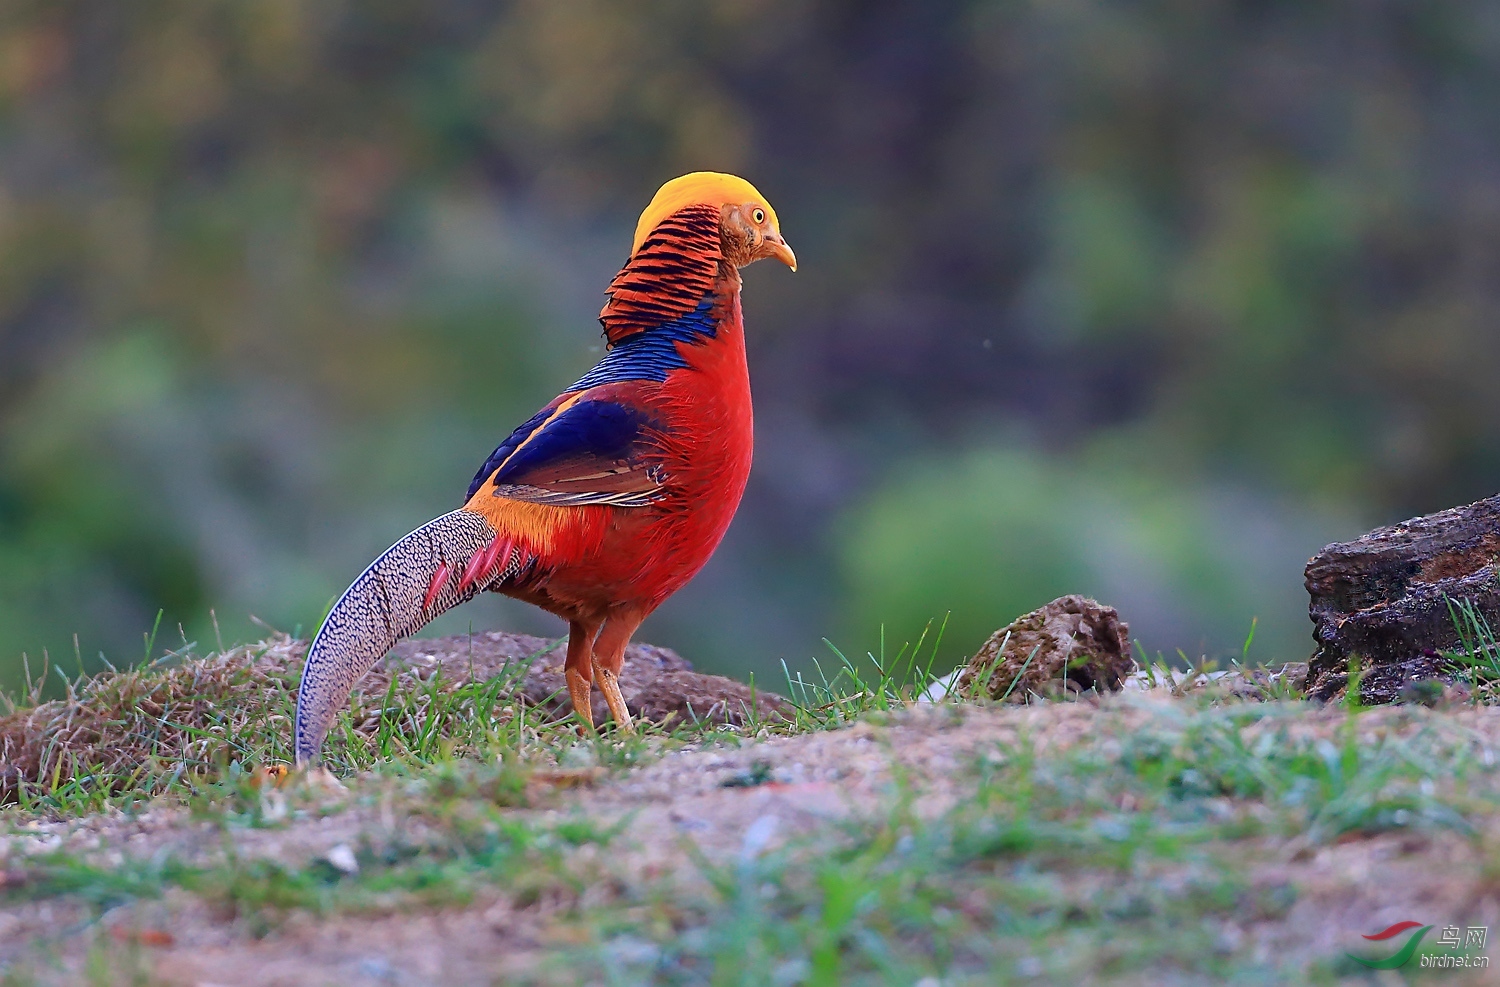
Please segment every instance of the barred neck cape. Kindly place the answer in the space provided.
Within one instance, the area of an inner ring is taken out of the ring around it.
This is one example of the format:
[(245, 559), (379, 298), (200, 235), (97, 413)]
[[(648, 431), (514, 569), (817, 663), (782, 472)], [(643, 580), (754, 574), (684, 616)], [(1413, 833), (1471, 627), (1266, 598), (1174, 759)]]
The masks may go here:
[(698, 307), (713, 288), (723, 260), (720, 208), (704, 204), (685, 207), (663, 219), (646, 237), (607, 288), (608, 299), (599, 316), (608, 344), (612, 347), (637, 334), (675, 322)]

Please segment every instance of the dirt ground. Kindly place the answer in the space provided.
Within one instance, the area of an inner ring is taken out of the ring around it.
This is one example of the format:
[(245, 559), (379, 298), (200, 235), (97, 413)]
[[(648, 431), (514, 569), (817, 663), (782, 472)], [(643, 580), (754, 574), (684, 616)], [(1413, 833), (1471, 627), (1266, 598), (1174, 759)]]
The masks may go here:
[[(936, 818), (968, 789), (966, 776), (984, 752), (1025, 735), (1040, 755), (1080, 743), (1111, 745), (1172, 712), (1170, 702), (1136, 696), (1096, 705), (1080, 702), (1018, 707), (921, 706), (844, 729), (710, 749), (673, 751), (640, 768), (610, 775), (584, 764), (542, 779), (541, 807), (514, 810), (533, 819), (588, 817), (601, 825), (623, 827), (606, 854), (581, 846), (573, 863), (615, 882), (665, 878), (688, 885), (704, 879), (690, 861), (689, 842), (717, 861), (753, 857), (787, 841), (837, 827), (845, 819), (884, 812), (904, 790), (919, 817)], [(88, 906), (54, 899), (0, 909), (0, 961), (39, 957), (67, 983), (90, 937), (107, 936), (140, 950), (140, 963), (161, 983), (177, 985), (357, 985), (500, 982), (538, 968), (571, 934), (545, 901), (524, 901), (492, 888), (459, 907), (377, 914), (296, 915), (269, 932), (205, 911), (190, 894), (172, 889), (159, 899), (121, 905), (90, 921)], [(1476, 841), (1453, 832), (1390, 833), (1314, 846), (1293, 841), (1259, 847), (1254, 868), (1256, 882), (1296, 885), (1298, 900), (1286, 919), (1247, 924), (1232, 934), (1256, 942), (1256, 952), (1327, 955), (1349, 946), (1352, 932), (1377, 929), (1411, 915), (1475, 915), (1500, 932), (1500, 902), (1496, 876)], [(387, 839), (393, 830), (422, 823), (358, 786), (317, 796), (310, 811), (269, 827), (227, 830), (182, 808), (159, 808), (138, 816), (33, 824), (0, 839), (0, 872), (41, 851), (72, 850), (95, 860), (265, 858), (295, 866), (338, 857), (339, 849)], [(1441, 714), (1393, 710), (1365, 713), (1364, 731), (1410, 731), (1440, 714), (1485, 744), (1500, 743), (1500, 709), (1470, 709)], [(1333, 710), (1308, 713), (1297, 729), (1329, 731), (1342, 714)], [(724, 786), (745, 777), (765, 782)]]

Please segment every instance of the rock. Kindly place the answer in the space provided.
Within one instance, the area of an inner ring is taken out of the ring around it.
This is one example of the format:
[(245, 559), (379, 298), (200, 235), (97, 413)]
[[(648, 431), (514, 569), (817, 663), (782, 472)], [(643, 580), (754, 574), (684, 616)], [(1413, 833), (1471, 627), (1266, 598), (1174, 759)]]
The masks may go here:
[(959, 695), (1023, 702), (1030, 693), (1044, 695), (1060, 689), (1071, 691), (1116, 691), (1136, 668), (1128, 640), (1128, 627), (1115, 610), (1086, 597), (1070, 595), (1055, 600), (994, 632), (960, 673), (955, 685)]
[(1330, 544), (1307, 563), (1305, 577), (1317, 649), (1309, 661), (1308, 694), (1327, 701), (1346, 688), (1351, 656), (1357, 656), (1361, 666), (1361, 700), (1369, 704), (1388, 703), (1421, 693), (1410, 685), (1428, 680), (1451, 681), (1457, 669), (1442, 653), (1463, 650), (1449, 605), (1467, 601), (1494, 626), (1500, 626), (1500, 587), (1496, 578), (1496, 562), (1500, 555), (1500, 496), (1373, 530), (1353, 542)]
[(1287, 662), (1278, 670), (1272, 671), (1270, 675), (1273, 682), (1278, 679), (1283, 679), (1292, 691), (1303, 691), (1306, 687), (1308, 675), (1308, 664), (1304, 662)]
[(340, 843), (331, 848), (323, 855), (323, 859), (336, 870), (347, 875), (353, 875), (358, 873), (359, 867), (355, 853), (347, 843)]
[[(756, 716), (762, 719), (791, 718), (791, 705), (777, 694), (757, 689), (753, 697), (749, 686), (725, 677), (695, 672), (689, 662), (670, 649), (635, 642), (628, 647), (620, 678), (621, 690), (631, 714), (662, 724), (704, 721), (742, 726)], [(519, 692), (529, 703), (547, 707), (561, 717), (571, 711), (564, 676), (565, 642), (494, 631), (444, 638), (403, 640), (377, 667), (377, 673), (406, 663), (424, 675), (441, 670), (445, 679), (490, 679), (514, 669), (517, 662), (529, 662)], [(611, 718), (602, 695), (596, 688), (592, 697), (595, 722), (602, 725)], [(372, 693), (381, 683), (367, 680), (361, 683), (361, 691)]]

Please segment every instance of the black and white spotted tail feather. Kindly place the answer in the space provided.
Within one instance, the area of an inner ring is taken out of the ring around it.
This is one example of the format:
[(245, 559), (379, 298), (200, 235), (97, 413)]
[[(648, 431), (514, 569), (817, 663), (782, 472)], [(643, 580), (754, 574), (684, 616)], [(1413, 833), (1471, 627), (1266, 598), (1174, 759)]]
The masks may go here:
[[(300, 766), (316, 761), (332, 721), (347, 702), (354, 685), (397, 641), (411, 634), (442, 613), (511, 576), (521, 563), (519, 557), (503, 570), (459, 590), (459, 574), (475, 553), (485, 550), (497, 534), (480, 514), (459, 510), (437, 518), (403, 537), (371, 564), (335, 603), (309, 649), (299, 690), (295, 724), (295, 760)], [(447, 564), (454, 574), (432, 600), (431, 607), (424, 607), (424, 599), (438, 569)]]

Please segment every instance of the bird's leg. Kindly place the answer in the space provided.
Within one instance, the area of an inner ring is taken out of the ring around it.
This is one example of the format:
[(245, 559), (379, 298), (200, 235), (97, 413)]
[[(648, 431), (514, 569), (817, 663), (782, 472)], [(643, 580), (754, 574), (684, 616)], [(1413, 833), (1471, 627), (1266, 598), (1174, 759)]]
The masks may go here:
[(592, 732), (594, 727), (591, 707), (592, 655), (594, 640), (599, 630), (599, 622), (572, 621), (565, 664), (565, 677), (573, 707), (583, 727)]
[(620, 689), (618, 677), (623, 664), (625, 650), (633, 634), (644, 618), (644, 614), (628, 612), (615, 612), (610, 616), (596, 642), (593, 651), (593, 670), (616, 723), (626, 733), (633, 733), (633, 722)]

